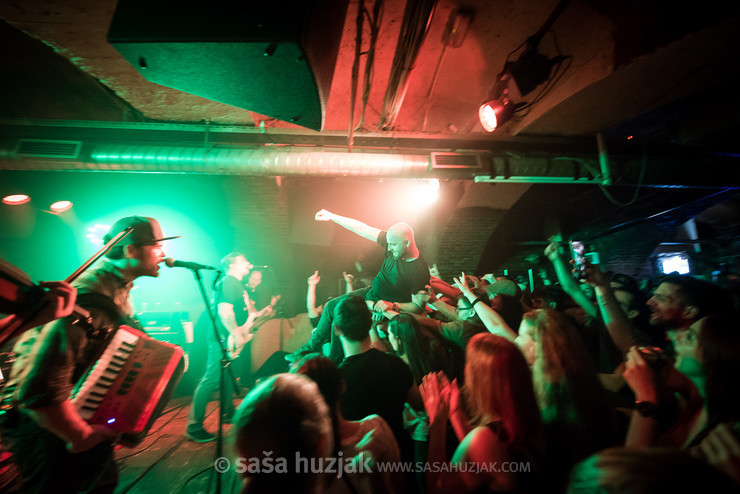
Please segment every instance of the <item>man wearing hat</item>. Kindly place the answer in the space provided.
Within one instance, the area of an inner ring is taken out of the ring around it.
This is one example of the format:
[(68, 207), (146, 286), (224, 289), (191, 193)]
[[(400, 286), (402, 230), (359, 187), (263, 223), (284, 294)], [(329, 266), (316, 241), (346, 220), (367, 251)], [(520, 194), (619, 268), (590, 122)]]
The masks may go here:
[(490, 302), (490, 306), (497, 311), (510, 327), (516, 330), (519, 326), (524, 312), (521, 303), (522, 290), (514, 281), (504, 278), (500, 278), (495, 281), (485, 286)]
[(78, 290), (77, 304), (88, 310), (91, 316), (91, 327), (75, 324), (75, 318), (69, 317), (26, 331), (19, 339), (14, 348), (16, 359), (7, 384), (0, 395), (0, 426), (4, 445), (10, 449), (23, 479), (23, 492), (53, 492), (112, 491), (118, 480), (117, 469), (113, 457), (113, 443), (117, 434), (104, 426), (87, 424), (80, 416), (69, 397), (83, 370), (93, 363), (89, 355), (100, 355), (96, 351), (108, 329), (125, 324), (142, 329), (132, 317), (129, 295), (134, 280), (142, 276), (158, 277), (160, 264), (164, 259), (162, 241), (178, 237), (165, 237), (158, 222), (149, 217), (131, 216), (118, 220), (105, 237), (106, 242), (131, 226), (131, 231), (106, 254), (106, 259), (99, 265), (83, 273), (73, 285)]

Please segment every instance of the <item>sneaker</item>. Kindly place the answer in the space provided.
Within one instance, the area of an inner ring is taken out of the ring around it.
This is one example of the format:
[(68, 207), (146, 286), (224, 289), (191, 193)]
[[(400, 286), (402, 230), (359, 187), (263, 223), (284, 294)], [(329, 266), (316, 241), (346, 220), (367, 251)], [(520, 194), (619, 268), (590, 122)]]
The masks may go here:
[(185, 435), (187, 438), (195, 442), (202, 443), (210, 442), (215, 440), (217, 437), (201, 428), (197, 430), (186, 430)]

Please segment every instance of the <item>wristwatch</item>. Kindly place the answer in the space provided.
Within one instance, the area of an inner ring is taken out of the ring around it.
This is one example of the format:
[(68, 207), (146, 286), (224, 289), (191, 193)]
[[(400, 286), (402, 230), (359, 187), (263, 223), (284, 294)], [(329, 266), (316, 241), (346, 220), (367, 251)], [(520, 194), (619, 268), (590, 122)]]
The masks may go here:
[(658, 415), (660, 408), (656, 403), (645, 401), (639, 400), (635, 402), (635, 409), (638, 413), (644, 417), (649, 418), (654, 418)]

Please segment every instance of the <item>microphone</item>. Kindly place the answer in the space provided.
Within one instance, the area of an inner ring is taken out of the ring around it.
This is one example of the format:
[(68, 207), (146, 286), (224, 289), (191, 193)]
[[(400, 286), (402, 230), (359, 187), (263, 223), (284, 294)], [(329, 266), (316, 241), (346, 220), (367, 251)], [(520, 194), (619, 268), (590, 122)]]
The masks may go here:
[(252, 265), (252, 268), (261, 269), (267, 268), (270, 266), (266, 265), (262, 265), (256, 266), (258, 265)]
[(193, 270), (209, 270), (220, 271), (219, 268), (214, 267), (193, 262), (182, 261), (171, 258), (165, 258), (164, 262), (167, 266), (171, 268), (176, 267), (185, 268)]

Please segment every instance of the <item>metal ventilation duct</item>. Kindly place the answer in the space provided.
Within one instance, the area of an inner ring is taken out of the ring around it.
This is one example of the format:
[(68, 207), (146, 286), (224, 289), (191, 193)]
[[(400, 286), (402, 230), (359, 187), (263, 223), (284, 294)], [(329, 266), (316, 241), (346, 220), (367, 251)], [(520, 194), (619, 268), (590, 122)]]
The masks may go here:
[(337, 176), (369, 176), (421, 178), (429, 175), (430, 161), (428, 155), (394, 155), (375, 153), (355, 153), (324, 151), (310, 151), (299, 148), (269, 148), (247, 149), (146, 146), (129, 145), (97, 145), (81, 160), (28, 160), (19, 155), (10, 160), (5, 159), (0, 162), (0, 169), (88, 170), (97, 170), (143, 172), (260, 175), (314, 175)]

